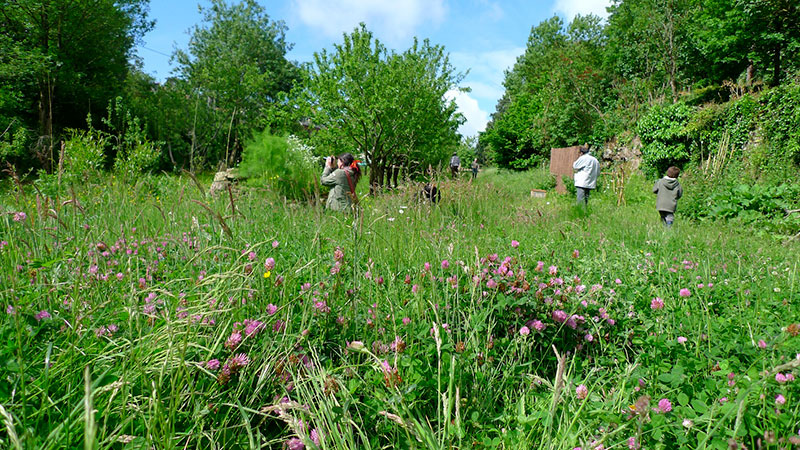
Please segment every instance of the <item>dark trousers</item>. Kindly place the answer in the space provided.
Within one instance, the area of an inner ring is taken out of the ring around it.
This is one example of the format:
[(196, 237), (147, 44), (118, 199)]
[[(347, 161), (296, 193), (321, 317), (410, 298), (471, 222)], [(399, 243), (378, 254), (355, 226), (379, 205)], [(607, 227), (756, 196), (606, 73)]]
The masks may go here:
[(674, 221), (674, 214), (673, 212), (665, 211), (659, 211), (660, 216), (662, 221), (667, 228), (671, 227)]
[(592, 189), (580, 187), (576, 187), (576, 191), (577, 203), (584, 206), (588, 204), (588, 202)]
[(459, 170), (459, 166), (450, 166), (451, 170), (451, 174), (453, 178), (456, 178), (458, 175)]

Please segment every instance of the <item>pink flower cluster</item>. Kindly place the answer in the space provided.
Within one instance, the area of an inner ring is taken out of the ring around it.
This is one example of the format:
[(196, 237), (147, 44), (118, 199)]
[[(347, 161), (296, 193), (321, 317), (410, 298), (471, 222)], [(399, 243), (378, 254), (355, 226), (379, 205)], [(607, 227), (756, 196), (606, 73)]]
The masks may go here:
[(109, 324), (111, 325), (98, 327), (95, 331), (95, 335), (99, 338), (104, 337), (110, 337), (118, 331), (118, 326), (114, 324)]
[(265, 324), (260, 321), (252, 319), (246, 319), (242, 322), (236, 322), (233, 327), (233, 331), (225, 343), (225, 347), (231, 350), (235, 350), (241, 343), (244, 337), (251, 338), (257, 334), (265, 328)]

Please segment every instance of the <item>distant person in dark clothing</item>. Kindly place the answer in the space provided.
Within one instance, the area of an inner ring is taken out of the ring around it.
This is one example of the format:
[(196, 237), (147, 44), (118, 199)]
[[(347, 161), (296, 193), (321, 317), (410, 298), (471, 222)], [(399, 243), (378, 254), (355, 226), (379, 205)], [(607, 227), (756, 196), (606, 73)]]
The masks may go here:
[(475, 159), (474, 159), (471, 165), (472, 177), (473, 180), (477, 177), (479, 166), (477, 158)]
[(419, 195), (420, 195), (420, 200), (426, 201), (430, 201), (432, 203), (437, 203), (440, 199), (441, 196), (439, 191), (436, 186), (432, 183), (428, 183), (423, 186), (422, 190)]
[(458, 153), (454, 152), (450, 160), (450, 165), (451, 173), (453, 178), (456, 178), (460, 169), (461, 163), (460, 159), (457, 154)]
[(657, 195), (656, 206), (662, 221), (667, 228), (671, 227), (674, 221), (674, 215), (677, 205), (677, 201), (683, 196), (682, 188), (677, 179), (681, 171), (676, 166), (672, 166), (667, 169), (665, 176), (657, 181), (653, 188), (653, 193)]

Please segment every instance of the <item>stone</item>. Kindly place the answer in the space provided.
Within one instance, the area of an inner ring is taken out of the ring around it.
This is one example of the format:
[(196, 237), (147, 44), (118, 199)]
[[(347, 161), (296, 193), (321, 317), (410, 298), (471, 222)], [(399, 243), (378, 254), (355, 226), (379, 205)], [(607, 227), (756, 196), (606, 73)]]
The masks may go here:
[(234, 185), (239, 178), (235, 167), (224, 171), (217, 172), (214, 177), (214, 180), (209, 189), (209, 195), (213, 196), (220, 192), (227, 191), (229, 186)]

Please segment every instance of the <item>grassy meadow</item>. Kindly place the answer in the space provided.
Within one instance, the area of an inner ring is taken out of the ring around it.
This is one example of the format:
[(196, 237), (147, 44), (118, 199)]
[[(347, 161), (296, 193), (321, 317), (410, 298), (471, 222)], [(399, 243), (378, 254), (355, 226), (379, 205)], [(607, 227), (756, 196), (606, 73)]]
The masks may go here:
[(546, 176), (544, 172), (509, 173), (486, 170), (475, 180), (441, 180), (442, 201), (436, 205), (418, 202), (418, 184), (375, 197), (362, 196), (360, 215), (331, 214), (312, 204), (286, 202), (265, 188), (242, 187), (214, 199), (205, 196), (209, 181), (161, 175), (124, 181), (110, 175), (59, 191), (6, 181), (0, 197), (0, 377), (0, 441), (3, 448), (167, 449), (176, 448), (440, 449), (539, 448), (556, 449), (797, 448), (800, 443), (800, 294), (799, 245), (735, 224), (688, 221), (679, 215), (671, 231), (660, 226), (650, 183), (634, 176), (625, 186), (626, 205), (619, 206), (608, 185), (591, 199), (588, 213), (575, 208), (573, 198), (549, 192), (546, 199), (530, 198), (529, 190)]

